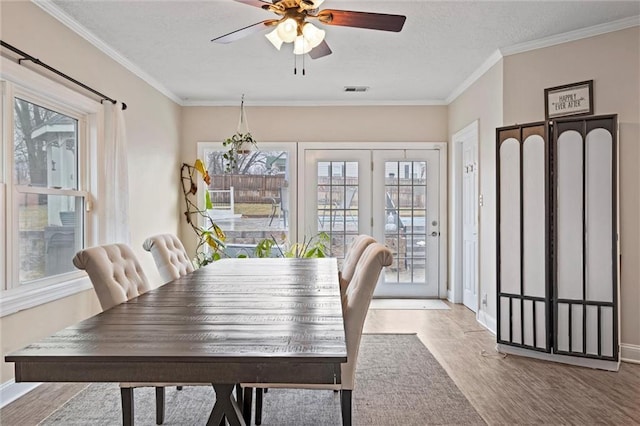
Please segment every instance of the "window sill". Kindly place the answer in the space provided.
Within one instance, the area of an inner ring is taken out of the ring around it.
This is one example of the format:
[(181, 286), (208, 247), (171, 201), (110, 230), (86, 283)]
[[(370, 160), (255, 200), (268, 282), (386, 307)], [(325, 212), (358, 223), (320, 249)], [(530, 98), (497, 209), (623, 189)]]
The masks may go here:
[(83, 276), (59, 283), (43, 287), (19, 289), (11, 290), (0, 293), (0, 317), (8, 316), (12, 314), (66, 297), (70, 296), (85, 290), (93, 288), (91, 282), (87, 276)]

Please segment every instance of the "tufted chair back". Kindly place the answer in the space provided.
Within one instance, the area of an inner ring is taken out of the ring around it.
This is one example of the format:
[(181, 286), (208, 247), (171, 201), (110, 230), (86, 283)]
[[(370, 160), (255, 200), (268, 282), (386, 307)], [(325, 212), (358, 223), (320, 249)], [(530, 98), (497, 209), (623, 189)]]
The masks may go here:
[(73, 259), (73, 264), (79, 269), (85, 270), (88, 274), (95, 290), (103, 310), (106, 310), (150, 290), (148, 281), (131, 248), (124, 244), (111, 244), (84, 249), (78, 252)]
[(193, 265), (187, 254), (182, 242), (173, 234), (161, 234), (147, 238), (143, 244), (143, 248), (151, 253), (155, 262), (162, 279), (165, 283), (171, 281), (194, 271)]
[(341, 365), (342, 389), (353, 390), (355, 379), (355, 371), (364, 322), (367, 314), (374, 290), (377, 284), (379, 276), (383, 267), (391, 265), (393, 260), (393, 256), (390, 250), (382, 244), (375, 242), (366, 247), (356, 267), (352, 280), (345, 293), (342, 301), (347, 349), (348, 362)]
[(359, 260), (367, 246), (377, 241), (372, 236), (361, 234), (356, 237), (352, 242), (343, 262), (342, 268), (339, 274), (341, 291), (343, 294), (351, 281)]

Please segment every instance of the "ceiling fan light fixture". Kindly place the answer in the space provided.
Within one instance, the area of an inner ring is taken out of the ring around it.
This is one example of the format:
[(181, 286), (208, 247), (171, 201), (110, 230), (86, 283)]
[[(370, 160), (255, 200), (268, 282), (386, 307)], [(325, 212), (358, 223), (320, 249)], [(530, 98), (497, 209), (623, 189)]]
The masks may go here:
[(313, 49), (312, 48), (308, 40), (306, 40), (304, 36), (298, 36), (295, 40), (293, 53), (297, 55), (302, 55), (307, 53), (311, 51)]
[(273, 46), (279, 51), (284, 41), (282, 40), (278, 34), (278, 32), (277, 28), (264, 36), (273, 44)]
[(276, 28), (277, 34), (283, 42), (289, 43), (294, 42), (298, 34), (298, 25), (296, 21), (292, 18), (288, 18), (278, 24)]
[(302, 33), (304, 37), (308, 42), (312, 49), (319, 45), (324, 39), (326, 32), (318, 28), (307, 21), (304, 25), (302, 29)]

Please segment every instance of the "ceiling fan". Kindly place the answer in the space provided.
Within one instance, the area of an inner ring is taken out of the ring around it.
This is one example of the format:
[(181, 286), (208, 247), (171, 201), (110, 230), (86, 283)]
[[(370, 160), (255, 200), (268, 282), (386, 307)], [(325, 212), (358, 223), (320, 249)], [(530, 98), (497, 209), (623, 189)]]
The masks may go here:
[(265, 36), (279, 51), (283, 43), (294, 43), (294, 54), (299, 55), (308, 53), (313, 60), (333, 53), (324, 39), (325, 32), (306, 20), (314, 19), (323, 24), (398, 32), (402, 29), (407, 16), (375, 13), (328, 9), (318, 10), (324, 0), (276, 0), (272, 2), (264, 0), (235, 0), (235, 1), (267, 10), (278, 15), (279, 19), (269, 19), (234, 31), (211, 40), (218, 43), (230, 43), (272, 27), (276, 28)]

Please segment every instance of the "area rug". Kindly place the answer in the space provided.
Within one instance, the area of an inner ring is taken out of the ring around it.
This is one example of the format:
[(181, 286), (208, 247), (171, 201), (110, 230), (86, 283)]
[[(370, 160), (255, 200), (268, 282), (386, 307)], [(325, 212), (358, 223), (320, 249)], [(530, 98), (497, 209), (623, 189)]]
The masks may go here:
[[(414, 425), (443, 425), (486, 424), (437, 361), (415, 335), (369, 334), (363, 335), (357, 368), (356, 388), (353, 392), (353, 424), (365, 426)], [(263, 426), (341, 425), (339, 394), (332, 391), (271, 389), (264, 395)], [(120, 392), (117, 384), (92, 384), (61, 407), (40, 424), (44, 426), (115, 425), (121, 424)], [(164, 425), (205, 425), (213, 405), (214, 391), (208, 386), (191, 386), (179, 391), (174, 388), (166, 388), (166, 412)], [(135, 425), (155, 425), (155, 410), (154, 392), (152, 388), (135, 388)]]
[(370, 309), (408, 310), (449, 310), (450, 308), (445, 302), (439, 299), (388, 299), (381, 298), (377, 299), (373, 299), (370, 305)]

